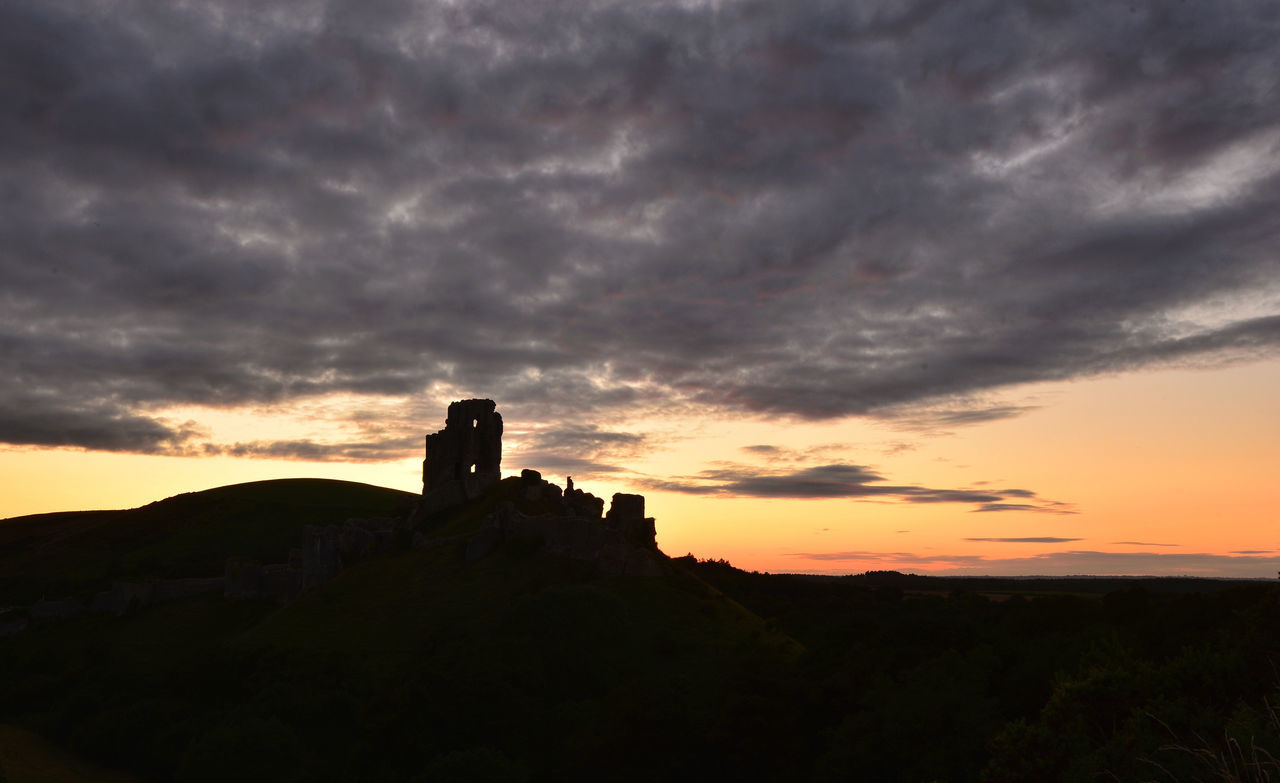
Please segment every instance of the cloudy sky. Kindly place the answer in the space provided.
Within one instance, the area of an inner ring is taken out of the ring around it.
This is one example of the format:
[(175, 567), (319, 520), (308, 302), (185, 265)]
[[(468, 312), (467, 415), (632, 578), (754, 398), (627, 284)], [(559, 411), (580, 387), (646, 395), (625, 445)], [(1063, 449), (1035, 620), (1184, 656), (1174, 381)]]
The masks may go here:
[(664, 547), (769, 570), (1276, 574), (1280, 493), (1268, 486), (1280, 459), (1280, 89), (1280, 7), (1268, 2), (664, 2), (118, 2), (10, 0), (0, 9), (0, 466), (13, 480), (0, 493), (0, 515), (139, 503), (235, 480), (318, 474), (419, 490), (422, 435), (439, 428), (450, 399), (493, 397), (507, 420), (507, 472), (533, 466), (597, 492), (645, 491)]

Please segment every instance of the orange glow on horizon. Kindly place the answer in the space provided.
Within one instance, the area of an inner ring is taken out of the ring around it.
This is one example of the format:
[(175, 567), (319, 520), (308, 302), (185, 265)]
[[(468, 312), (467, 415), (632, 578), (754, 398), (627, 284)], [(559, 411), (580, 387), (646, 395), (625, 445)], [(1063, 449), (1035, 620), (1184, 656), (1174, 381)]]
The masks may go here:
[[(998, 570), (1004, 559), (1029, 568), (1067, 552), (1276, 557), (1280, 552), (1274, 473), (1280, 465), (1280, 418), (1272, 396), (1280, 384), (1280, 360), (1206, 371), (1175, 369), (1009, 390), (1004, 397), (1037, 407), (1018, 416), (927, 435), (868, 420), (796, 423), (726, 417), (626, 422), (625, 430), (653, 434), (652, 451), (618, 461), (627, 472), (575, 475), (576, 485), (607, 500), (615, 491), (646, 494), (648, 514), (657, 518), (659, 544), (669, 555), (723, 558), (746, 570), (852, 572), (880, 569), (925, 572), (962, 568), (978, 574), (984, 562)], [(0, 469), (6, 477), (0, 517), (65, 510), (133, 507), (176, 494), (246, 481), (288, 477), (323, 477), (359, 481), (414, 492), (421, 490), (421, 453), (386, 462), (310, 462), (227, 457), (163, 457), (35, 448), (0, 449)], [(866, 466), (892, 485), (956, 490), (1025, 489), (1046, 500), (1070, 504), (1074, 515), (1012, 511), (976, 514), (974, 503), (911, 503), (899, 498), (801, 500), (699, 495), (643, 487), (648, 480), (697, 481), (702, 471), (747, 469), (778, 474), (823, 463)], [(267, 418), (255, 425), (254, 412), (231, 412), (212, 425), (224, 435), (285, 432), (289, 426)], [(518, 449), (504, 457), (504, 475), (524, 469)], [(420, 423), (423, 434), (442, 427), (442, 414)], [(778, 457), (744, 448), (764, 444), (778, 447)], [(499, 410), (515, 424), (520, 412), (499, 402)], [(335, 438), (342, 430), (324, 422), (316, 428)], [(1275, 569), (1259, 564), (1257, 577), (1274, 577)], [(545, 477), (563, 485), (563, 476), (543, 470)], [(1200, 566), (1190, 561), (1178, 567), (1192, 573)], [(1033, 539), (1026, 542), (967, 539)]]

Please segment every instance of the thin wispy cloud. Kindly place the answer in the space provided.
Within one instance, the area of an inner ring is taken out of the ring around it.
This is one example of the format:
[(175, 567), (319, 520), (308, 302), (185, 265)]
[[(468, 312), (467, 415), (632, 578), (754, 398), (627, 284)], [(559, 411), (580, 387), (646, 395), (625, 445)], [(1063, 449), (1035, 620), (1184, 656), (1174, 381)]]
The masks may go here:
[(507, 464), (533, 467), (559, 474), (577, 474), (584, 477), (600, 474), (613, 474), (625, 470), (622, 465), (649, 447), (654, 438), (648, 434), (605, 430), (595, 424), (570, 423), (520, 434), (514, 447), (506, 457)]
[(1041, 537), (1025, 537), (1003, 538), (975, 537), (965, 538), (964, 541), (975, 542), (1016, 543), (1063, 543), (1079, 541), (1083, 539), (1077, 538), (1071, 538), (1043, 536)]
[(790, 451), (777, 446), (765, 444), (758, 444), (741, 447), (743, 451), (768, 458), (784, 455), (791, 453)]
[(938, 553), (852, 551), (795, 553), (790, 556), (798, 561), (821, 564), (816, 570), (831, 573), (849, 573), (865, 570), (865, 563), (875, 564), (875, 568), (892, 568), (906, 570), (922, 570), (937, 574), (966, 575), (1175, 575), (1244, 578), (1273, 578), (1280, 568), (1280, 558), (1269, 552), (1221, 554), (1197, 553), (1119, 553), (1084, 550), (1061, 551), (1014, 558)]
[(272, 459), (289, 459), (322, 462), (334, 461), (351, 462), (377, 462), (397, 458), (406, 450), (420, 447), (420, 438), (410, 438), (397, 440), (378, 440), (363, 442), (320, 443), (312, 440), (286, 440), (237, 442), (228, 446), (205, 444), (201, 449), (202, 456), (254, 457)]

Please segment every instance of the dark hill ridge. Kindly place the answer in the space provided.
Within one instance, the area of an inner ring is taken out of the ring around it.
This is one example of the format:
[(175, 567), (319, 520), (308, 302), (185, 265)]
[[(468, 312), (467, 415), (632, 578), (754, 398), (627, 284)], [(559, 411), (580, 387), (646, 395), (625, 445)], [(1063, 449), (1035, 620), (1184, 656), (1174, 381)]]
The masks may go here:
[(522, 479), (509, 478), (434, 520), (447, 542), (363, 560), (286, 605), (206, 594), (144, 607), (118, 618), (86, 616), (0, 641), (0, 722), (26, 726), (111, 769), (127, 770), (145, 780), (583, 780), (724, 779), (1005, 781), (1099, 779), (1102, 770), (1120, 770), (1120, 779), (1143, 779), (1145, 756), (1189, 779), (1199, 779), (1166, 752), (1172, 737), (1211, 736), (1233, 720), (1235, 736), (1280, 748), (1265, 707), (1280, 646), (1274, 618), (1279, 594), (1265, 583), (1188, 597), (1134, 590), (1099, 597), (1031, 596), (997, 603), (972, 592), (894, 590), (856, 580), (747, 573), (720, 561), (670, 560), (658, 578), (616, 574), (515, 539), (468, 563), (467, 542), (501, 504), (522, 505)]
[(416, 497), (410, 493), (354, 482), (320, 479), (281, 479), (238, 484), (182, 494), (129, 510), (72, 512), (32, 515), (0, 520), (0, 605), (28, 604), (42, 596), (57, 597), (87, 593), (120, 579), (204, 577), (221, 574), (229, 557), (240, 556), (273, 561), (281, 558), (300, 541), (305, 524), (337, 524), (350, 517), (388, 516), (404, 513)]
[[(542, 522), (568, 519), (562, 496), (528, 474), (491, 483), (475, 496), (420, 520), (420, 547), (395, 548), (347, 565), (332, 578), (283, 605), (210, 593), (131, 608), (119, 617), (91, 614), (40, 626), (0, 642), (0, 721), (29, 726), (108, 767), (156, 780), (499, 780), (650, 779), (723, 769), (723, 751), (737, 746), (734, 722), (755, 717), (740, 710), (737, 681), (793, 662), (803, 648), (730, 598), (663, 557), (650, 575), (610, 572), (572, 552), (555, 554), (540, 535)], [(268, 482), (184, 495), (122, 514), (140, 539), (191, 526), (225, 532), (235, 526), (226, 516), (260, 505), (275, 521), (255, 544), (266, 547), (288, 523), (315, 522), (312, 490), (327, 491), (346, 513), (372, 514), (371, 503), (402, 509), (405, 496), (368, 487)], [(68, 537), (47, 531), (51, 549), (67, 556)], [(786, 755), (754, 760), (782, 775)], [(246, 538), (223, 535), (223, 552), (245, 546)], [(116, 556), (136, 545), (134, 537), (120, 537)], [(476, 555), (472, 542), (487, 530), (484, 551)]]

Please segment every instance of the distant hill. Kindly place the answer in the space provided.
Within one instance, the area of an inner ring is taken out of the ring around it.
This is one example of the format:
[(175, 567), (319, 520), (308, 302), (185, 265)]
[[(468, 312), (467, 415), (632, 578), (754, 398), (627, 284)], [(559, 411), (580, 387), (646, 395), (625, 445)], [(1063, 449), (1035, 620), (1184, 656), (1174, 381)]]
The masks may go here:
[(0, 606), (27, 604), (42, 596), (86, 595), (115, 579), (220, 575), (229, 556), (244, 556), (270, 561), (282, 560), (290, 547), (297, 547), (305, 524), (336, 524), (349, 517), (383, 516), (401, 513), (416, 496), (410, 493), (353, 482), (319, 479), (282, 479), (232, 485), (178, 495), (131, 510), (70, 512), (33, 515), (0, 520)]

